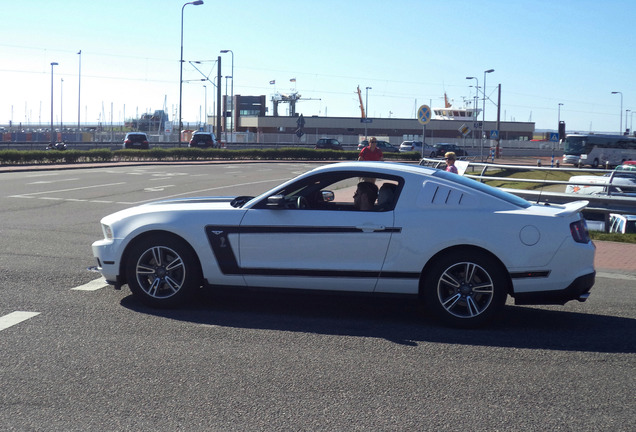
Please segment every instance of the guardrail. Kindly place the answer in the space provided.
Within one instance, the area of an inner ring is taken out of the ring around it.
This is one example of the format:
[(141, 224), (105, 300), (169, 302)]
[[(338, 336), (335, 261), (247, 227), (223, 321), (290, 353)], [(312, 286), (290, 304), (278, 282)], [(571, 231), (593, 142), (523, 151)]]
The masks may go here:
[[(609, 229), (609, 213), (630, 214), (636, 214), (636, 190), (628, 193), (620, 193), (612, 192), (611, 185), (615, 178), (613, 170), (595, 169), (541, 167), (528, 165), (510, 165), (475, 162), (466, 159), (467, 165), (463, 175), (481, 182), (497, 180), (509, 182), (513, 181), (519, 183), (534, 183), (542, 186), (539, 190), (533, 190), (506, 188), (501, 189), (535, 203), (551, 204), (562, 204), (570, 202), (584, 200), (590, 202), (584, 211), (585, 217), (594, 220), (605, 220), (605, 231)], [(503, 170), (545, 172), (547, 177), (548, 172), (565, 172), (574, 173), (578, 175), (587, 173), (596, 174), (609, 174), (606, 194), (581, 194), (560, 192), (553, 189), (563, 186), (563, 192), (567, 185), (592, 186), (605, 186), (604, 184), (594, 183), (573, 182), (558, 180), (502, 177), (494, 175), (488, 175), (488, 170), (498, 172)], [(420, 165), (438, 168), (446, 166), (444, 160), (425, 158), (420, 161)], [(619, 186), (625, 190), (624, 185)]]

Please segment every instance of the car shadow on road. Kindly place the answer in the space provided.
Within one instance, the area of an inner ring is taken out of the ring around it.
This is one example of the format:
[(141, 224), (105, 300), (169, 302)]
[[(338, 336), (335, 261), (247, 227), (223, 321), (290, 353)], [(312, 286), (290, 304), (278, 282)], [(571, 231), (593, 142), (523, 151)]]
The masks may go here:
[(409, 298), (403, 298), (341, 294), (260, 292), (255, 290), (221, 291), (210, 293), (200, 293), (194, 301), (178, 309), (156, 309), (140, 304), (130, 295), (121, 300), (122, 306), (137, 312), (185, 322), (227, 327), (262, 329), (360, 337), (382, 338), (398, 344), (415, 346), (425, 342), (483, 346), (612, 353), (636, 353), (636, 319), (573, 312), (553, 307), (528, 307), (507, 305), (497, 319), (482, 328), (470, 330), (445, 327), (425, 310), (419, 302)]

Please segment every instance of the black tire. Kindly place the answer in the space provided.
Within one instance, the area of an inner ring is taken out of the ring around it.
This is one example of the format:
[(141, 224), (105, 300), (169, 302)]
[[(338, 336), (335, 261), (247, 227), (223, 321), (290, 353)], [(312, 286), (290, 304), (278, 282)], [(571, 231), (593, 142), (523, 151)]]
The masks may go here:
[(133, 244), (127, 256), (126, 271), (127, 283), (133, 294), (139, 301), (149, 306), (163, 308), (172, 308), (183, 304), (201, 284), (201, 273), (197, 258), (191, 248), (182, 240), (173, 236), (163, 234), (150, 237), (146, 237)]
[(433, 264), (424, 280), (424, 297), (427, 307), (445, 323), (454, 327), (467, 328), (478, 327), (493, 318), (505, 303), (507, 295), (507, 278), (501, 264), (493, 258), (482, 253), (474, 252), (456, 252), (441, 257)]

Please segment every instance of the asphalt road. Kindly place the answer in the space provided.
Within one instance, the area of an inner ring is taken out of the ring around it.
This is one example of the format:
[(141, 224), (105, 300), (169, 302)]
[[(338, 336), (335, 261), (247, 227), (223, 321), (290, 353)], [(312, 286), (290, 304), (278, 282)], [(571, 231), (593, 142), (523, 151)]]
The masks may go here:
[(0, 426), (7, 431), (59, 430), (72, 431), (134, 430), (235, 431), (269, 430), (380, 431), (491, 431), (498, 430), (631, 431), (636, 423), (634, 404), (636, 353), (636, 280), (628, 275), (601, 274), (587, 303), (571, 302), (564, 306), (534, 307), (507, 306), (501, 318), (483, 330), (463, 331), (442, 327), (410, 301), (342, 296), (263, 294), (252, 292), (223, 292), (202, 295), (189, 307), (176, 311), (157, 311), (138, 305), (126, 289), (115, 291), (99, 282), (100, 275), (89, 269), (94, 263), (89, 244), (102, 236), (98, 219), (119, 209), (164, 197), (257, 194), (315, 165), (308, 163), (224, 163), (211, 165), (141, 166), (0, 174)]

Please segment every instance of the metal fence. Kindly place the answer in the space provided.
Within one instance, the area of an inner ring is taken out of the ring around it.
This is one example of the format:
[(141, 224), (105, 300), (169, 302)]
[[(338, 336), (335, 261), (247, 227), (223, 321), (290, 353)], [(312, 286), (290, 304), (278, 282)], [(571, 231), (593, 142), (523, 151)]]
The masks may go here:
[[(508, 182), (526, 183), (538, 185), (538, 189), (533, 190), (505, 188), (500, 189), (523, 198), (531, 202), (547, 204), (561, 204), (582, 200), (590, 202), (583, 212), (587, 220), (604, 221), (604, 228), (606, 232), (610, 228), (608, 223), (610, 213), (627, 214), (636, 214), (636, 179), (633, 187), (627, 187), (623, 184), (619, 185), (622, 191), (621, 193), (612, 192), (616, 177), (613, 170), (569, 168), (558, 168), (523, 165), (510, 165), (494, 164), (465, 160), (466, 167), (463, 176), (474, 179), (481, 182), (498, 180)], [(564, 181), (547, 179), (549, 172), (563, 172), (575, 174), (606, 175), (608, 180), (606, 184)], [(565, 193), (567, 185), (590, 186), (605, 186), (606, 190), (602, 193), (596, 194)], [(547, 174), (544, 179), (496, 176), (503, 171), (530, 172), (543, 172)], [(429, 166), (440, 168), (446, 164), (443, 160), (426, 158), (421, 160), (420, 165)]]

